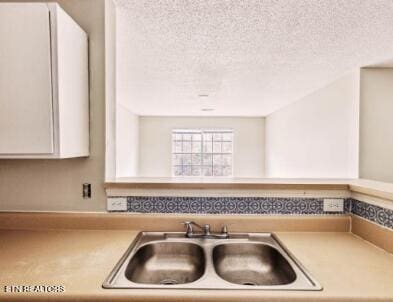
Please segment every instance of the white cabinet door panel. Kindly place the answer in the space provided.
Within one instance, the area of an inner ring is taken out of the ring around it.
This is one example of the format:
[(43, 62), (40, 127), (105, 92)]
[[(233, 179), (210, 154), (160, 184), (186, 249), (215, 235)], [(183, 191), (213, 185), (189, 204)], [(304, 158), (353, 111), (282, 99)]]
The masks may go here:
[(47, 154), (54, 153), (53, 128), (52, 88), (51, 81), (51, 51), (49, 11), (46, 4), (27, 4), (23, 5), (11, 4), (1, 4), (0, 9), (0, 154)]
[[(89, 138), (89, 126), (88, 113), (89, 109), (87, 101), (89, 97), (88, 84), (88, 46), (87, 37), (83, 30), (75, 23), (73, 19), (62, 10), (56, 10), (56, 27), (52, 27), (56, 29), (56, 51), (52, 51), (54, 56), (57, 56), (57, 70), (58, 74), (57, 81), (57, 89), (59, 104), (59, 124), (60, 154), (72, 154), (84, 152), (88, 156), (89, 148), (88, 144)], [(78, 107), (78, 110), (73, 109)]]

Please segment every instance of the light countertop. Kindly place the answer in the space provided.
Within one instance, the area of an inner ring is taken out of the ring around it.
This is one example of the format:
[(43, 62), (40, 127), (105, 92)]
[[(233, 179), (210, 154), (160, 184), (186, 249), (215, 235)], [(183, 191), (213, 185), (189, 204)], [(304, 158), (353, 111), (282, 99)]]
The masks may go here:
[[(137, 234), (137, 231), (112, 230), (54, 230), (50, 231), (16, 230), (0, 230), (0, 300), (41, 300), (45, 298), (62, 301), (233, 301), (306, 301), (393, 301), (393, 255), (368, 243), (350, 233), (344, 232), (282, 232), (276, 233), (288, 248), (323, 286), (325, 290), (318, 292), (248, 290), (174, 290), (104, 289), (100, 286)], [(65, 287), (65, 292), (44, 294), (36, 293), (25, 294), (4, 292), (4, 287), (12, 285), (61, 285)]]

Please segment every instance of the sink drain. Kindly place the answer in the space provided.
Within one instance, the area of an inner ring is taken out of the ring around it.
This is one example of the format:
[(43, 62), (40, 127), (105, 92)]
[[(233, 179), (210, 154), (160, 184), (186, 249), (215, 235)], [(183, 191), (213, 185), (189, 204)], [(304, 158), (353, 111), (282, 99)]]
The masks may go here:
[(254, 282), (250, 281), (245, 281), (240, 283), (243, 285), (254, 286), (256, 286), (258, 285)]
[(160, 283), (162, 285), (173, 285), (178, 284), (178, 281), (173, 279), (163, 279), (165, 280), (161, 280)]

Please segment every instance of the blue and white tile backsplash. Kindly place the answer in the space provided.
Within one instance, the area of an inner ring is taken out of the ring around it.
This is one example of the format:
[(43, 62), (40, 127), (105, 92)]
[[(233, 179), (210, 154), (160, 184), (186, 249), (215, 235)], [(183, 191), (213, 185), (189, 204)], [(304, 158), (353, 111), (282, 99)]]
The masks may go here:
[[(127, 198), (127, 204), (128, 212), (147, 213), (174, 213), (211, 214), (324, 214), (323, 207), (323, 198), (293, 198), (249, 197), (154, 197), (136, 196)], [(345, 200), (345, 208), (347, 211), (350, 207), (350, 199)]]
[(351, 213), (358, 216), (386, 227), (393, 229), (393, 210), (381, 207), (382, 206), (373, 205), (359, 200), (351, 199)]
[[(168, 213), (191, 214), (248, 214), (271, 215), (326, 215), (343, 214), (342, 212), (338, 213), (332, 212), (324, 212), (323, 207), (323, 198), (292, 198), (270, 197), (204, 197), (150, 196), (129, 196), (127, 199), (127, 210), (122, 212), (143, 213)], [(386, 227), (393, 229), (393, 210), (370, 204), (350, 198), (344, 199), (344, 214), (353, 214)]]

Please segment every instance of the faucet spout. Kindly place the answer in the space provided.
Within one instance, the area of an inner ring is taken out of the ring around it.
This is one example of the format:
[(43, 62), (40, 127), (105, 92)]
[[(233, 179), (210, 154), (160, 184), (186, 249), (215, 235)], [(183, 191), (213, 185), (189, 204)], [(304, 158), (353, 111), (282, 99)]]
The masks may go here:
[[(211, 232), (211, 228), (209, 224), (206, 224), (202, 226), (192, 221), (186, 221), (182, 223), (184, 224), (186, 228), (186, 232), (185, 236), (189, 238), (228, 238), (229, 234), (226, 226), (224, 226), (221, 233), (213, 233)], [(196, 233), (193, 227), (199, 228), (201, 232)]]

